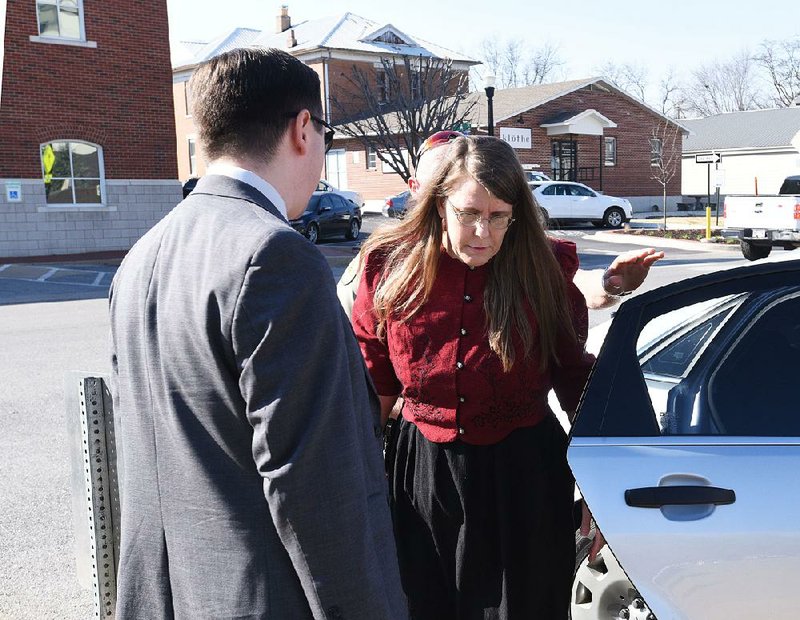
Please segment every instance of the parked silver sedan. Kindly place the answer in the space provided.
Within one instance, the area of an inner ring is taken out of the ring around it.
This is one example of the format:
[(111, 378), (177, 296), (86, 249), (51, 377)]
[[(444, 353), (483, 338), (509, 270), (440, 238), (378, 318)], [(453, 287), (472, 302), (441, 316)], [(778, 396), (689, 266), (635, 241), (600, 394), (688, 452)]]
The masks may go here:
[(790, 620), (800, 617), (795, 583), (800, 566), (800, 483), (800, 391), (800, 259), (722, 271), (677, 283), (638, 296), (622, 304), (609, 328), (572, 431), (568, 457), (579, 487), (609, 545), (594, 564), (583, 561), (577, 571), (572, 604), (572, 619), (639, 619), (720, 620), (762, 618)]

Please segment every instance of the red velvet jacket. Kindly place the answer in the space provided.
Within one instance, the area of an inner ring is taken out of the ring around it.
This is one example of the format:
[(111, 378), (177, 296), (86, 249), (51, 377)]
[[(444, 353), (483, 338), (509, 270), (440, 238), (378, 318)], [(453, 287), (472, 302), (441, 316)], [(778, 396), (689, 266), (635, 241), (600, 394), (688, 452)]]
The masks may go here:
[(567, 281), (567, 293), (578, 341), (570, 343), (567, 337), (561, 338), (557, 349), (560, 365), (552, 364), (546, 372), (540, 372), (536, 345), (537, 327), (533, 311), (528, 311), (534, 332), (534, 346), (528, 358), (523, 358), (521, 341), (517, 335), (513, 339), (517, 359), (510, 372), (503, 372), (501, 359), (489, 348), (483, 294), (489, 272), (488, 265), (473, 269), (442, 252), (432, 295), (421, 311), (407, 321), (388, 320), (385, 340), (376, 337), (372, 300), (382, 267), (382, 257), (373, 255), (367, 257), (353, 311), (353, 326), (378, 394), (387, 396), (401, 394), (405, 401), (402, 416), (416, 425), (427, 439), (436, 442), (451, 442), (457, 439), (472, 444), (490, 444), (498, 442), (516, 428), (535, 425), (549, 413), (547, 394), (553, 387), (564, 410), (571, 411), (576, 407), (594, 360), (584, 349), (588, 326), (585, 299), (571, 281), (579, 265), (575, 244), (552, 239), (553, 250)]

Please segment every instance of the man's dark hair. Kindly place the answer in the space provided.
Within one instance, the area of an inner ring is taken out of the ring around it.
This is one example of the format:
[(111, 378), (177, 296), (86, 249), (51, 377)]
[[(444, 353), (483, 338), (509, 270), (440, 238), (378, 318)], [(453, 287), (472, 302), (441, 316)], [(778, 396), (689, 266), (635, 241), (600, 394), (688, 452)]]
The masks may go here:
[(190, 83), (193, 116), (206, 156), (210, 161), (226, 155), (255, 155), (269, 159), (273, 156), (292, 118), (304, 108), (321, 117), (320, 82), (317, 73), (299, 60), (278, 49), (248, 49), (240, 48), (219, 55), (201, 64), (193, 74)]

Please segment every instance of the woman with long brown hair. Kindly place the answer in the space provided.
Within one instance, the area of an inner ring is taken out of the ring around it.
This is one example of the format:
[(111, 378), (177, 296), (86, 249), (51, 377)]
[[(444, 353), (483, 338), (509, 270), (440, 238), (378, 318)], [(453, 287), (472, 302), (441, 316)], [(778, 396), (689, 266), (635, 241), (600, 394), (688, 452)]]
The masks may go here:
[(593, 360), (584, 350), (587, 326), (586, 302), (571, 280), (579, 265), (574, 244), (548, 238), (516, 155), (507, 143), (490, 137), (462, 137), (452, 143), (431, 184), (423, 190), (416, 206), (399, 226), (374, 233), (362, 248), (364, 270), (353, 312), (353, 325), (382, 404), (384, 421), (400, 394), (403, 398), (403, 413), (394, 430), (387, 456), (401, 575), (413, 618), (433, 620), (487, 618), (566, 619), (574, 561), (573, 482), (566, 461), (566, 436), (547, 405), (547, 393), (553, 387), (565, 411), (574, 412)]

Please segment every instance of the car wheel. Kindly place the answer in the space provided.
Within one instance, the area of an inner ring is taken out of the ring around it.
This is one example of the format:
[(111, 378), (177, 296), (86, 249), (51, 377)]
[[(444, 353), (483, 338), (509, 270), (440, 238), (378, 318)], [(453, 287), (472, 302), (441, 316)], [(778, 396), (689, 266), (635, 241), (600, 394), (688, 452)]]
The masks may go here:
[(616, 620), (623, 618), (634, 620), (655, 620), (654, 616), (629, 579), (607, 546), (603, 546), (594, 562), (588, 562), (588, 553), (591, 546), (591, 538), (579, 537), (577, 545), (577, 557), (575, 577), (573, 581), (570, 608), (570, 620)]
[(348, 230), (345, 234), (345, 238), (349, 240), (353, 240), (358, 238), (360, 230), (360, 222), (355, 218), (351, 218)]
[(610, 228), (620, 228), (625, 220), (625, 215), (623, 211), (617, 207), (610, 207), (605, 213), (603, 217), (603, 224)]
[(319, 228), (317, 223), (311, 222), (307, 228), (306, 232), (306, 236), (309, 241), (313, 244), (317, 243), (319, 239)]
[(757, 245), (745, 240), (740, 240), (740, 245), (743, 256), (750, 261), (766, 258), (770, 253), (772, 248), (768, 245)]

